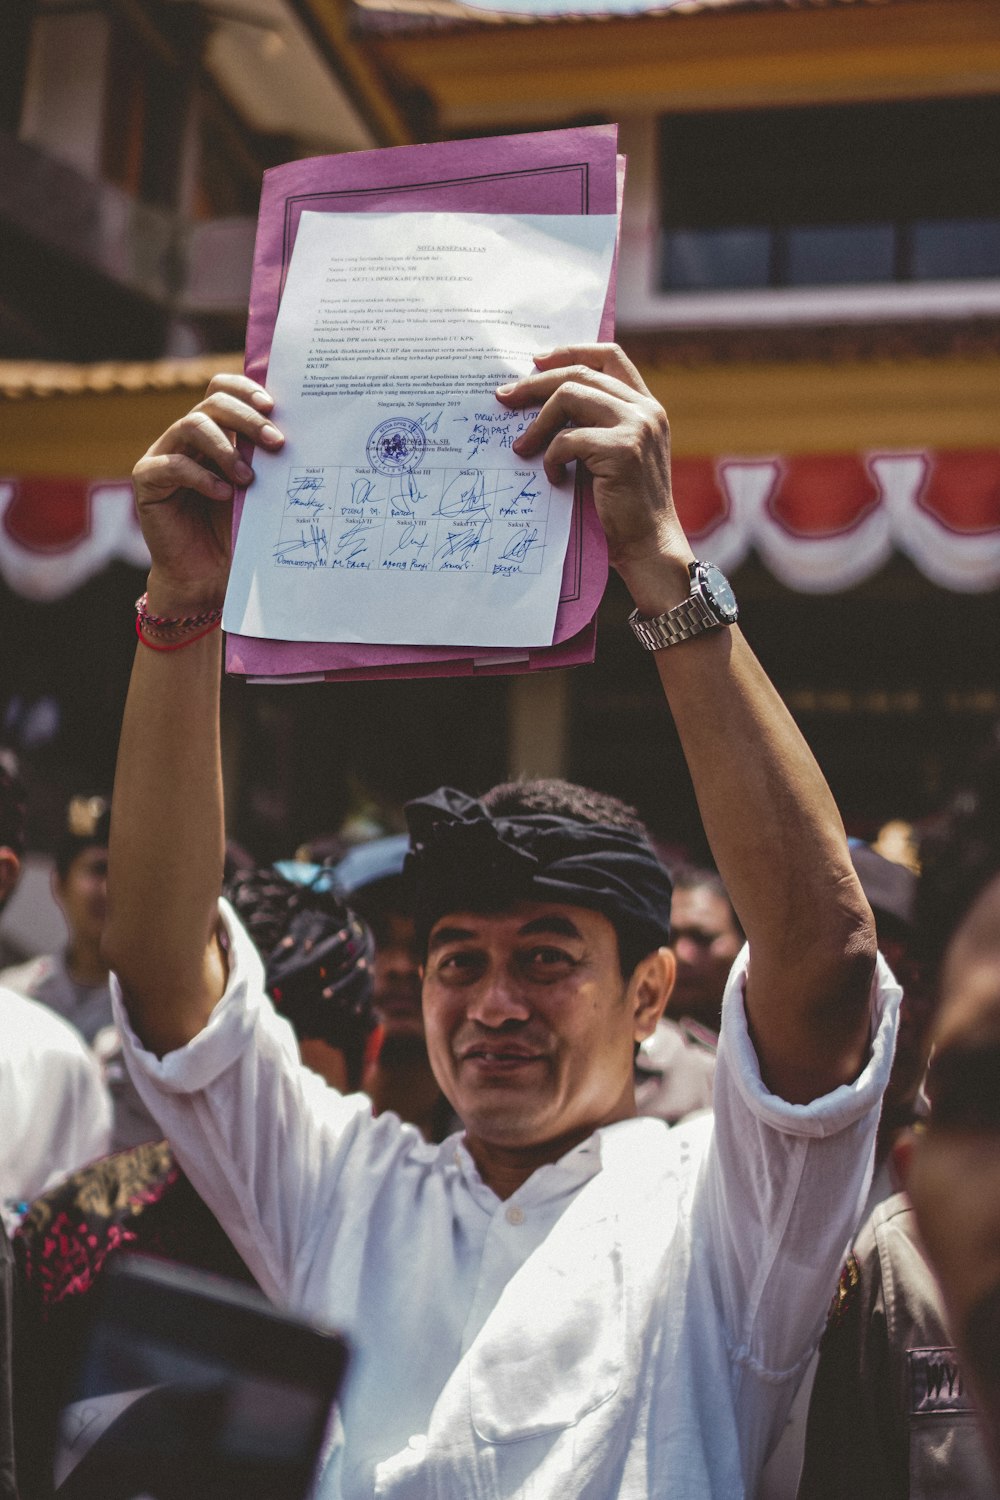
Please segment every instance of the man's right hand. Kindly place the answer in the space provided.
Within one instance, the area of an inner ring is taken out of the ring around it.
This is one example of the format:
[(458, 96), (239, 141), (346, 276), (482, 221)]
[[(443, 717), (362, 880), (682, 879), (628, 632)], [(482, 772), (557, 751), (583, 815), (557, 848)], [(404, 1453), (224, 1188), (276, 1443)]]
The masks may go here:
[(231, 556), (232, 501), (235, 487), (246, 487), (254, 472), (236, 450), (236, 439), (243, 437), (273, 453), (285, 440), (269, 418), (274, 401), (257, 382), (238, 374), (219, 374), (210, 381), (205, 398), (154, 442), (134, 469), (133, 478), (140, 524), (152, 558), (149, 592), (155, 610), (175, 613), (222, 604), (228, 579)]

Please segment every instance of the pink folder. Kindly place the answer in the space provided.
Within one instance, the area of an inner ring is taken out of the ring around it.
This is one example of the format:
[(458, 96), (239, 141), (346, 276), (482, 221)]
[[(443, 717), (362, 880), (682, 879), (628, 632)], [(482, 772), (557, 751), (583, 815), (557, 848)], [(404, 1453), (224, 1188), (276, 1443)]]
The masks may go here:
[[(293, 162), (265, 173), (257, 232), (246, 346), (245, 372), (265, 384), (272, 336), (300, 212), (453, 211), (509, 213), (609, 213), (620, 211), (625, 161), (616, 155), (617, 127), (591, 127), (378, 150)], [(260, 680), (354, 680), (374, 678), (516, 673), (593, 661), (596, 634), (595, 617), (607, 581), (607, 549), (586, 476), (578, 479), (553, 644), (528, 650), (435, 646), (413, 647), (269, 640), (230, 634), (226, 644), (226, 671)], [(603, 340), (614, 338), (614, 266), (599, 331)], [(234, 538), (239, 526), (245, 495), (239, 493), (234, 508)]]

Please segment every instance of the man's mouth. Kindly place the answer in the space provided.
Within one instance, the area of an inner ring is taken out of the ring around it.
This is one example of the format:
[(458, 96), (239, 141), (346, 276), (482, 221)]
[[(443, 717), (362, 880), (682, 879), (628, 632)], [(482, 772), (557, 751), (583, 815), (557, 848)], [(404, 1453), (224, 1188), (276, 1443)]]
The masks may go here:
[(458, 1054), (458, 1063), (469, 1063), (482, 1070), (513, 1071), (541, 1060), (542, 1054), (537, 1051), (518, 1047), (491, 1045), (487, 1043), (479, 1043), (462, 1049)]

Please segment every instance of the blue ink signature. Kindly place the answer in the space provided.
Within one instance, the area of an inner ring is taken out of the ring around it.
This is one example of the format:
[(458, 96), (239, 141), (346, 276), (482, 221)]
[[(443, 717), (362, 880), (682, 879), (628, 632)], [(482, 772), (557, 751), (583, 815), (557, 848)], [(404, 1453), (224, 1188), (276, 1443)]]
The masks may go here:
[(500, 562), (523, 562), (527, 557), (532, 547), (536, 546), (538, 539), (538, 528), (536, 527), (529, 532), (525, 531), (520, 537), (512, 538), (500, 555)]
[[(338, 556), (348, 547), (352, 546), (356, 543), (361, 543), (357, 551), (363, 552), (367, 550), (368, 530), (366, 523), (360, 522), (343, 531), (337, 541), (335, 551)], [(357, 550), (349, 555), (356, 556)]]
[(305, 510), (322, 510), (322, 501), (318, 498), (319, 490), (324, 489), (327, 482), (317, 474), (303, 474), (291, 481), (286, 492), (290, 505), (298, 505)]
[(452, 566), (468, 566), (480, 547), (489, 543), (490, 537), (484, 534), (486, 524), (485, 520), (477, 524), (447, 533), (445, 540), (433, 556), (445, 567)]
[(530, 510), (535, 502), (539, 497), (540, 491), (534, 486), (534, 482), (530, 480), (525, 483), (509, 505), (500, 507), (499, 516), (510, 516)]
[(301, 531), (299, 537), (293, 541), (280, 543), (275, 547), (273, 555), (275, 560), (282, 561), (290, 560), (293, 553), (312, 549), (313, 556), (308, 560), (318, 566), (324, 562), (324, 553), (327, 543), (327, 533), (313, 522), (309, 524), (308, 532)]
[(432, 434), (437, 432), (443, 413), (443, 409), (436, 412), (428, 412), (417, 418), (418, 423), (423, 429), (426, 434)]
[(414, 513), (414, 505), (428, 497), (419, 488), (412, 473), (398, 474), (395, 482), (398, 493), (390, 493), (389, 501), (392, 515), (398, 517), (412, 517)]
[(417, 527), (415, 521), (402, 526), (400, 539), (390, 555), (392, 556), (405, 551), (414, 552), (418, 558), (428, 543), (426, 530)]
[[(482, 471), (474, 470), (460, 473), (453, 478), (445, 488), (437, 513), (441, 515), (451, 517), (463, 515), (486, 514), (487, 510), (485, 499), (485, 481)], [(460, 486), (458, 494), (453, 493), (456, 486)]]
[(376, 483), (369, 479), (355, 479), (352, 483), (351, 506), (363, 505), (369, 500)]

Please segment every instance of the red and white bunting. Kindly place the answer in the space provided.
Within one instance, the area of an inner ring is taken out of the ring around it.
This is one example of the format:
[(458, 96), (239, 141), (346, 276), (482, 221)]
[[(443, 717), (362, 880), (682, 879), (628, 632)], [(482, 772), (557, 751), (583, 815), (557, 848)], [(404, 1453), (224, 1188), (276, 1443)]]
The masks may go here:
[[(799, 592), (830, 593), (850, 588), (877, 571), (894, 551), (904, 554), (935, 584), (954, 592), (986, 592), (1000, 586), (1000, 449), (957, 451), (906, 451), (762, 457), (678, 458), (674, 463), (675, 497), (680, 515), (697, 552), (733, 572), (753, 548), (779, 580)], [(150, 561), (135, 517), (130, 483), (53, 477), (0, 480), (0, 576), (15, 593), (40, 602), (67, 596), (117, 558), (142, 569)]]

